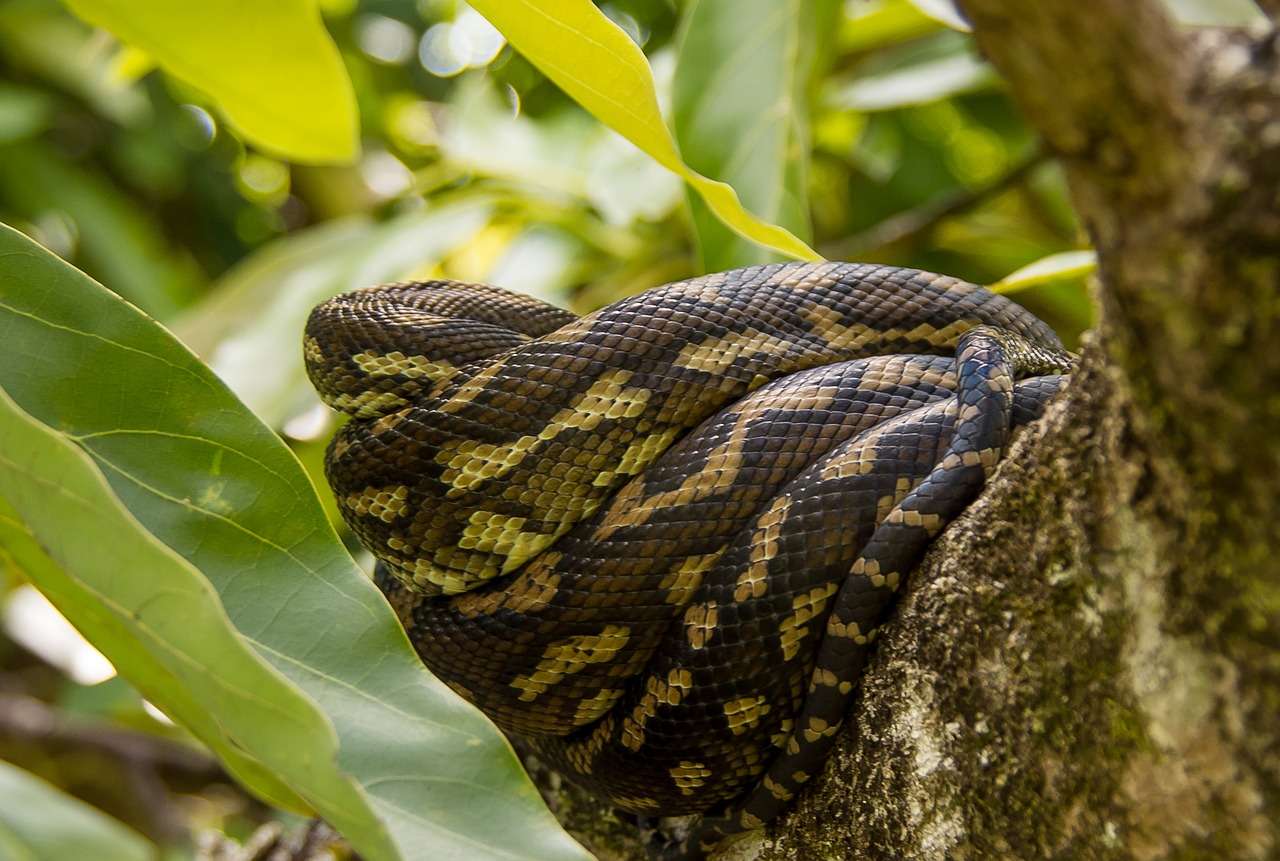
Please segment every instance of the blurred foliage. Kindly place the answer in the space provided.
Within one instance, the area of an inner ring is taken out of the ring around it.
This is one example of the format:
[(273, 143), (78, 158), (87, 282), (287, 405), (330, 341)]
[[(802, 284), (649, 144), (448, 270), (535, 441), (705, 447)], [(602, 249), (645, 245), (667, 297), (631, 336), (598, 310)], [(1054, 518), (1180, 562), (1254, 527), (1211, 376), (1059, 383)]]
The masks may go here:
[[(313, 304), (340, 290), (401, 278), (439, 276), (496, 283), (585, 311), (631, 293), (701, 271), (776, 259), (723, 227), (674, 175), (580, 108), (473, 9), (455, 0), (324, 0), (318, 5), (353, 87), (361, 153), (345, 164), (262, 143), (220, 90), (182, 71), (193, 50), (147, 55), (80, 21), (56, 0), (0, 0), (0, 218), (175, 330), (267, 424), (286, 436), (315, 481), (332, 421), (303, 379), (298, 344), (302, 321)], [(1046, 156), (966, 34), (948, 27), (950, 3), (897, 0), (683, 0), (609, 0), (596, 5), (642, 48), (653, 69), (657, 95), (685, 163), (713, 179), (729, 181), (756, 215), (789, 229), (827, 258), (883, 262), (939, 271), (1012, 289), (1074, 344), (1091, 319), (1082, 279), (1090, 269), (1087, 246), (1054, 161)], [(131, 827), (112, 838), (127, 858), (142, 838), (175, 858), (190, 853), (192, 831), (207, 827), (243, 840), (262, 822), (288, 817), (243, 794), (193, 738), (145, 712), (141, 698), (118, 679), (92, 686), (71, 680), (45, 658), (0, 637), (0, 755), (27, 771), (1, 774), (0, 793), (36, 795), (87, 830), (97, 827), (63, 792), (80, 797)], [(187, 35), (209, 49), (215, 37), (196, 22)], [(20, 582), (12, 565), (0, 578), (0, 597)], [(127, 9), (129, 4), (78, 2), (77, 8)], [(1181, 0), (1200, 15), (1207, 4)]]

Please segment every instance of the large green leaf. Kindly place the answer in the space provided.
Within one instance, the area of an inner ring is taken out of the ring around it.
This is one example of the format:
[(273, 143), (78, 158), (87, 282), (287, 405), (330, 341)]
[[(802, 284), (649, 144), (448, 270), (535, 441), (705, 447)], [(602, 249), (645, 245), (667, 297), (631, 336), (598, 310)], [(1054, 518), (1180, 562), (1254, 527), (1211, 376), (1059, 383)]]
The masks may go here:
[(957, 7), (954, 0), (909, 0), (920, 12), (956, 30), (968, 32), (971, 28), (963, 14)]
[(87, 22), (107, 30), (126, 43), (150, 55), (162, 68), (210, 95), (240, 132), (256, 145), (296, 162), (350, 162), (357, 154), (358, 121), (354, 92), (336, 46), (323, 26), (316, 0), (273, 0), (267, 4), (250, 0), (211, 0), (207, 2), (170, 2), (166, 0), (65, 0), (72, 10)]
[(880, 0), (876, 3), (862, 4), (848, 8), (841, 17), (838, 37), (842, 50), (847, 53), (860, 53), (907, 42), (918, 37), (936, 32), (944, 26), (940, 22), (922, 12), (906, 0)]
[[(0, 390), (6, 447), (0, 450), (0, 488), (24, 506), (23, 516), (0, 496), (0, 555), (10, 569), (21, 572), (149, 698), (213, 749), (231, 773), (264, 798), (281, 807), (306, 811), (310, 806), (218, 718), (209, 703), (232, 701), (243, 687), (228, 691), (225, 677), (209, 678), (185, 656), (225, 648), (237, 658), (237, 669), (251, 677), (250, 684), (270, 687), (277, 679), (260, 675), (262, 670), (211, 599), (206, 583), (133, 523), (112, 495), (94, 486), (95, 478), (65, 441), (23, 412)], [(181, 605), (181, 619), (206, 617), (195, 642), (175, 641), (163, 627), (165, 620), (144, 619), (136, 604), (149, 605), (153, 596), (148, 592), (127, 596), (101, 581), (112, 577), (123, 561), (140, 555), (160, 565), (160, 570), (143, 569), (153, 578), (165, 573), (167, 600), (163, 613)], [(50, 462), (69, 474), (76, 469), (86, 492), (74, 498), (74, 506), (63, 502), (64, 487), (49, 495), (53, 505), (39, 505), (39, 490), (49, 490)], [(125, 524), (122, 531), (105, 535), (109, 540), (96, 547), (70, 536), (71, 551), (84, 546), (100, 556), (66, 560), (64, 548), (57, 544), (67, 531), (84, 527), (86, 536), (101, 538), (101, 530), (112, 522)], [(40, 450), (48, 460), (38, 475), (26, 475), (23, 468)], [(251, 715), (258, 701), (250, 698), (233, 711)], [(43, 544), (60, 559), (52, 559), (42, 548)], [(17, 452), (7, 450), (21, 443), (27, 447)]]
[[(807, 192), (808, 135), (805, 91), (816, 37), (814, 3), (809, 0), (695, 0), (685, 11), (673, 91), (673, 127), (681, 151), (691, 169), (734, 186), (743, 204), (757, 215), (807, 239), (809, 235)], [(777, 260), (778, 255), (738, 237), (724, 226), (700, 197), (689, 198), (704, 269), (714, 271)]]
[[(326, 521), (312, 487), (290, 452), (169, 334), (115, 296), (14, 231), (0, 227), (0, 385), (12, 400), (2, 422), (12, 442), (0, 486), (30, 532), (73, 583), (98, 595), (112, 624), (122, 623), (175, 676), (183, 665), (210, 677), (182, 692), (198, 699), (232, 742), (278, 775), (344, 831), (368, 858), (585, 858), (581, 849), (551, 820), (502, 737), (480, 715), (425, 673), (385, 602), (346, 554)], [(273, 692), (227, 701), (203, 700), (203, 685), (242, 688), (241, 675)], [(149, 697), (174, 692), (167, 678), (137, 680)], [(202, 646), (202, 636), (187, 636), (208, 627), (212, 638), (231, 631), (233, 645)], [(270, 665), (250, 666), (246, 643)], [(59, 605), (78, 624), (74, 601)], [(390, 829), (389, 842), (369, 809)], [(86, 515), (69, 524), (71, 507)], [(112, 643), (98, 643), (113, 660)], [(60, 485), (75, 492), (61, 500)]]
[(0, 762), (0, 856), (11, 861), (78, 861), (91, 858), (97, 861), (149, 861), (155, 857), (157, 848), (127, 827), (33, 775), (4, 762)]
[(501, 31), (517, 50), (595, 117), (631, 141), (665, 167), (684, 178), (706, 202), (710, 209), (735, 233), (788, 256), (803, 259), (818, 259), (816, 252), (790, 232), (745, 210), (731, 186), (705, 177), (684, 163), (660, 112), (651, 69), (641, 49), (588, 0), (475, 0), (470, 4)]

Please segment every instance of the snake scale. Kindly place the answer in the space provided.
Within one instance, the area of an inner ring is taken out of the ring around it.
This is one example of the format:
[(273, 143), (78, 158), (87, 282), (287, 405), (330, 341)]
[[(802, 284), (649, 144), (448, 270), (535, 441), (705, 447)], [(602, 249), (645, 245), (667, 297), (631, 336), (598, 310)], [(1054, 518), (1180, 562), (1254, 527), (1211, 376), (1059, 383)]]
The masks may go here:
[(723, 836), (758, 826), (777, 815), (820, 764), (849, 706), (870, 646), (898, 589), (931, 540), (977, 495), (1015, 428), (1036, 418), (1073, 364), (1050, 328), (1010, 300), (962, 280), (909, 269), (837, 263), (764, 265), (690, 279), (645, 292), (581, 317), (495, 287), (444, 281), (391, 284), (336, 296), (313, 311), (303, 340), (308, 372), (326, 402), (351, 416), (328, 448), (326, 472), (346, 522), (379, 561), (379, 582), (429, 669), (508, 732), (525, 738), (553, 766), (615, 806), (641, 815), (705, 814), (688, 838), (668, 849), (670, 857), (695, 857)]

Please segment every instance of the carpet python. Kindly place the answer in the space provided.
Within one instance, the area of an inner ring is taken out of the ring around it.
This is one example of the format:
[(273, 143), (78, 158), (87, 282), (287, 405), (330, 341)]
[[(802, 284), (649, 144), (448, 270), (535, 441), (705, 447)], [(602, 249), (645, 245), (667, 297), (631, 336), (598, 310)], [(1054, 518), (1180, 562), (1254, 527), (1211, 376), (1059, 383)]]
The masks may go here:
[(327, 404), (351, 416), (328, 448), (326, 471), (346, 523), (379, 561), (380, 584), (429, 669), (509, 733), (525, 738), (554, 767), (622, 810), (646, 816), (705, 814), (669, 857), (697, 857), (720, 838), (770, 821), (820, 766), (852, 699), (867, 654), (895, 594), (930, 542), (978, 493), (1015, 428), (1034, 419), (1064, 382), (1073, 362), (1049, 327), (1008, 299), (959, 279), (896, 267), (831, 263), (761, 265), (685, 280), (633, 296), (582, 317), (492, 286), (439, 281), (386, 285), (339, 295), (312, 311), (303, 342), (308, 373)]

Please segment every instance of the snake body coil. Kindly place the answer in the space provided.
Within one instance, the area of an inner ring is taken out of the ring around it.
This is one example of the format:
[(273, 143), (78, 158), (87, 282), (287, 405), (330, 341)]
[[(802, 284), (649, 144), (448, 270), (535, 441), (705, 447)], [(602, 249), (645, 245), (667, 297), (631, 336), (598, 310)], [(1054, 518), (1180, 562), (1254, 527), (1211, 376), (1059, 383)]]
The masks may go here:
[(976, 496), (1014, 428), (1034, 418), (1063, 381), (1071, 360), (1047, 326), (1010, 301), (958, 279), (905, 269), (827, 263), (770, 265), (704, 276), (643, 293), (581, 318), (495, 288), (444, 282), (392, 285), (338, 296), (313, 311), (304, 342), (308, 370), (326, 402), (353, 415), (329, 447), (327, 473), (346, 521), (389, 573), (381, 583), (421, 656), (438, 676), (588, 789), (624, 809), (648, 815), (710, 812), (682, 850), (693, 855), (718, 838), (774, 817), (822, 759), (850, 703), (868, 648), (889, 604), (930, 540)]

